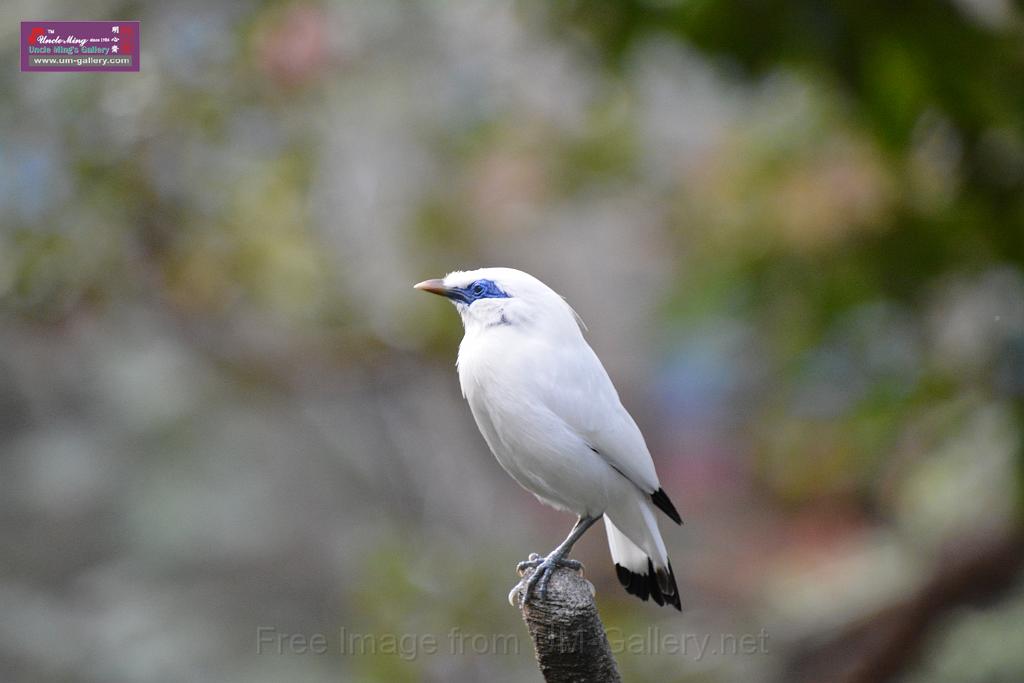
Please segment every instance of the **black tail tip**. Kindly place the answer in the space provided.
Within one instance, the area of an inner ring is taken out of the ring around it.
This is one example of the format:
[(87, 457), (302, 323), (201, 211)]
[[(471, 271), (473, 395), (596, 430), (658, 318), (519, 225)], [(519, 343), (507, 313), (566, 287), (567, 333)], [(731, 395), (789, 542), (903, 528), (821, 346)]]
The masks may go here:
[(618, 564), (615, 565), (618, 579), (628, 593), (637, 597), (644, 601), (651, 599), (660, 606), (668, 605), (681, 612), (681, 604), (674, 574), (670, 562), (667, 571), (663, 569), (656, 571), (650, 559), (648, 559), (648, 568), (644, 574), (634, 572)]

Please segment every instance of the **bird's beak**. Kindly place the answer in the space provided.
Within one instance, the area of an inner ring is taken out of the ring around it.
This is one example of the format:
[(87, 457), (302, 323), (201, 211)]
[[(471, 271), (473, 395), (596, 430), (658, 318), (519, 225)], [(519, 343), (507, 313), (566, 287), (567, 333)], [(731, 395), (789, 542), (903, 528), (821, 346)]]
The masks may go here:
[(450, 289), (444, 285), (443, 279), (430, 279), (416, 284), (414, 287), (415, 289), (435, 294), (447, 297), (450, 291)]

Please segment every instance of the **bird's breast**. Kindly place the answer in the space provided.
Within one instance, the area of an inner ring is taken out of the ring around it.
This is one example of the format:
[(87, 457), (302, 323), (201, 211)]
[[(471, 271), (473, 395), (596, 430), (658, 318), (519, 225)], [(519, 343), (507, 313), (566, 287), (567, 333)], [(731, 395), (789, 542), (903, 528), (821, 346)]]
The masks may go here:
[(457, 364), (463, 393), (467, 398), (482, 387), (493, 386), (504, 382), (522, 368), (523, 361), (531, 345), (531, 341), (510, 327), (497, 328), (467, 333), (460, 345)]

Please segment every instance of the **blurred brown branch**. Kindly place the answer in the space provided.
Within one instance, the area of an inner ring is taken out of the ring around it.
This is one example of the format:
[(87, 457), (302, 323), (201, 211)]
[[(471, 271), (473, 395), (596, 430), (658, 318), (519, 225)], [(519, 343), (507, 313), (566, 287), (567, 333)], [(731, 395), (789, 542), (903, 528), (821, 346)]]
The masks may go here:
[(916, 662), (924, 642), (935, 624), (956, 608), (966, 604), (990, 602), (998, 598), (1017, 581), (1024, 564), (1024, 532), (1018, 530), (995, 538), (979, 539), (970, 547), (960, 546), (922, 587), (904, 600), (853, 624), (823, 645), (801, 655), (793, 666), (798, 681), (827, 681), (837, 683), (876, 683), (895, 679)]
[(621, 681), (610, 647), (593, 598), (593, 587), (586, 579), (570, 569), (560, 568), (551, 576), (544, 601), (535, 597), (527, 604), (523, 605), (521, 587), (519, 597), (520, 610), (533, 642), (540, 669), (547, 683), (616, 682)]

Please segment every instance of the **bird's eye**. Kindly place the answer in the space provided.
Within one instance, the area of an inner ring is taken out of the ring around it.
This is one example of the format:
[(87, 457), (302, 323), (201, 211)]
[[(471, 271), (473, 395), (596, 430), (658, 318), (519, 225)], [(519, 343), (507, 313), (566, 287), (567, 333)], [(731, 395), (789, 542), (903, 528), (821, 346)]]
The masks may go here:
[(482, 295), (485, 289), (481, 283), (476, 283), (472, 287), (472, 292), (476, 295)]

